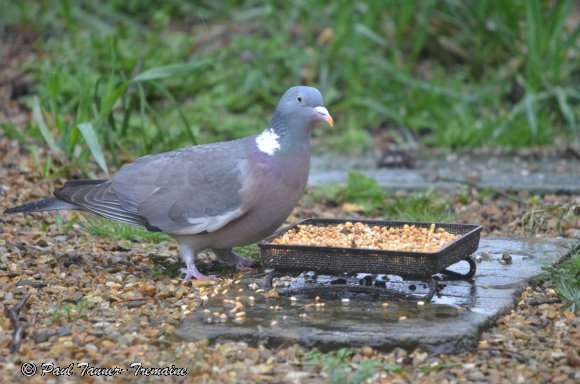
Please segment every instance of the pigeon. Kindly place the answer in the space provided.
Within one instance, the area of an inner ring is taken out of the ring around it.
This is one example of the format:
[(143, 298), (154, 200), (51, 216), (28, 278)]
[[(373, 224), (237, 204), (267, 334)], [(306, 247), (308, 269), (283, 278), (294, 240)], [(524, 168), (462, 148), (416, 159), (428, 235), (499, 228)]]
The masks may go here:
[(188, 147), (164, 153), (149, 155), (139, 158), (135, 162), (125, 165), (109, 179), (68, 181), (49, 198), (8, 209), (4, 213), (22, 213), (61, 210), (77, 210), (86, 211), (117, 221), (143, 227), (151, 231), (160, 231), (174, 238), (180, 246), (180, 256), (186, 265), (184, 280), (214, 278), (201, 273), (195, 264), (196, 255), (203, 249), (213, 249), (219, 261), (238, 269), (249, 269), (255, 261), (233, 252), (232, 248), (255, 243), (270, 235), (283, 224), (303, 194), (308, 180), (310, 164), (310, 131), (319, 121), (333, 126), (333, 120), (324, 104), (320, 93), (315, 87), (295, 86), (287, 90), (278, 103), (268, 128), (259, 134), (235, 140)]

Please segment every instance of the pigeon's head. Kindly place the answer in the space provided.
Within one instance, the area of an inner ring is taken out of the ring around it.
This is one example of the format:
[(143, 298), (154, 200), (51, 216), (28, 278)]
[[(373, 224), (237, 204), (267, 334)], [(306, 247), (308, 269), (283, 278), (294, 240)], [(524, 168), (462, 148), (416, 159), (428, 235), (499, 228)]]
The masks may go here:
[(323, 100), (321, 94), (316, 88), (304, 86), (295, 86), (287, 90), (282, 97), (279, 102), (276, 109), (276, 114), (281, 117), (284, 117), (296, 123), (301, 123), (308, 127), (312, 126), (321, 120), (331, 126), (333, 125), (333, 120), (328, 111), (324, 106)]

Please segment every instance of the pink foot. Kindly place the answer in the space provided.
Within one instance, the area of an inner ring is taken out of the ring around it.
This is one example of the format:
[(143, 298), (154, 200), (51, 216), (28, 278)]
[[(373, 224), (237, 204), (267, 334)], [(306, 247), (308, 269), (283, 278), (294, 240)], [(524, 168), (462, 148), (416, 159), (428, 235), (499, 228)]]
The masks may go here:
[(184, 279), (183, 277), (182, 283), (184, 283), (192, 279), (199, 279), (214, 280), (217, 278), (216, 275), (205, 275), (201, 273), (198, 269), (194, 267), (195, 268), (182, 268), (181, 267), (180, 272), (185, 274)]
[(195, 254), (195, 250), (191, 247), (186, 245), (181, 245), (180, 250), (180, 254), (182, 258), (186, 265), (186, 268), (182, 268), (180, 272), (185, 273), (185, 278), (181, 281), (184, 283), (190, 280), (195, 279), (201, 279), (212, 280), (216, 279), (216, 275), (205, 275), (200, 272), (197, 268), (194, 261)]

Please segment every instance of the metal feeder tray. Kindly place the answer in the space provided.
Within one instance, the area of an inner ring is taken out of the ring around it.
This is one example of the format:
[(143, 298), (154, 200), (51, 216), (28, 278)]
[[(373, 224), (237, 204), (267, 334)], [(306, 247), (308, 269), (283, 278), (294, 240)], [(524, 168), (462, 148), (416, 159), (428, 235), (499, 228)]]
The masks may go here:
[[(343, 276), (347, 274), (360, 273), (398, 275), (405, 279), (425, 281), (429, 286), (429, 292), (424, 299), (430, 300), (435, 292), (436, 284), (432, 276), (440, 273), (454, 279), (470, 280), (476, 272), (476, 263), (470, 256), (477, 250), (480, 238), (481, 226), (468, 224), (454, 224), (400, 221), (363, 220), (355, 219), (307, 219), (293, 225), (283, 228), (259, 243), (262, 261), (265, 268), (272, 269), (270, 276), (270, 284), (274, 277), (286, 275), (297, 276), (301, 273), (310, 271), (323, 275)], [(297, 229), (298, 225), (332, 226), (348, 222), (360, 222), (369, 226), (390, 227), (401, 227), (405, 225), (429, 228), (432, 224), (460, 237), (436, 252), (416, 252), (354, 248), (273, 244), (273, 240), (290, 230)], [(341, 286), (334, 285), (327, 287), (336, 298), (338, 289), (361, 292), (365, 287), (349, 285)], [(460, 261), (467, 261), (470, 270), (466, 273), (459, 273), (446, 268)], [(384, 288), (368, 287), (369, 293), (376, 294), (376, 290), (384, 290)]]

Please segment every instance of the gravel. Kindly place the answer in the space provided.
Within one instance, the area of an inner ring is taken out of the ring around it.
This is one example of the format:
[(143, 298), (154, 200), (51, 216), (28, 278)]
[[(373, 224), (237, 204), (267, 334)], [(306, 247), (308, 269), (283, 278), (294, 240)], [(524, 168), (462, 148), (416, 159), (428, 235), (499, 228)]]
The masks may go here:
[[(203, 310), (204, 301), (232, 286), (236, 277), (227, 273), (215, 282), (195, 281), (183, 284), (179, 280), (155, 272), (156, 266), (149, 255), (178, 260), (175, 244), (132, 243), (128, 249), (127, 243), (88, 235), (76, 224), (65, 234), (53, 214), (0, 216), (0, 300), (6, 308), (13, 308), (25, 294), (31, 296), (18, 315), (26, 331), (18, 352), (9, 351), (14, 326), (6, 315), (0, 319), (0, 374), (4, 381), (23, 381), (23, 363), (31, 362), (37, 365), (38, 371), (31, 381), (45, 382), (46, 378), (40, 376), (41, 364), (54, 364), (51, 376), (60, 368), (66, 380), (80, 379), (85, 366), (85, 380), (89, 382), (111, 381), (202, 382), (324, 383), (328, 382), (431, 383), (480, 382), (535, 383), (575, 383), (580, 381), (580, 334), (577, 314), (563, 309), (553, 290), (540, 283), (526, 289), (512, 311), (499, 319), (496, 327), (482, 334), (478, 349), (467, 353), (449, 356), (397, 349), (389, 353), (381, 353), (369, 347), (324, 354), (295, 345), (290, 345), (274, 350), (239, 342), (215, 344), (183, 342), (174, 335), (175, 328), (190, 313)], [(578, 221), (566, 222), (558, 228), (555, 218), (548, 217), (535, 227), (527, 227), (525, 219), (528, 206), (526, 196), (509, 197), (498, 195), (482, 201), (476, 199), (477, 191), (469, 191), (470, 202), (454, 201), (454, 208), (463, 222), (482, 223), (485, 235), (577, 236)], [(34, 162), (20, 145), (0, 138), (0, 210), (29, 199), (45, 196), (64, 180), (38, 179)], [(344, 216), (343, 209), (304, 202), (289, 219), (294, 223), (298, 218)], [(551, 195), (541, 197), (536, 206), (555, 204), (579, 204), (577, 196)], [(114, 367), (125, 369), (114, 378), (108, 377)], [(148, 371), (144, 368), (165, 368), (165, 371)], [(76, 215), (66, 212), (65, 223)]]

